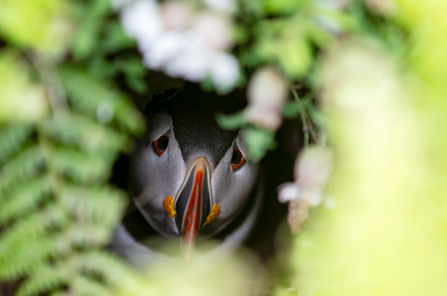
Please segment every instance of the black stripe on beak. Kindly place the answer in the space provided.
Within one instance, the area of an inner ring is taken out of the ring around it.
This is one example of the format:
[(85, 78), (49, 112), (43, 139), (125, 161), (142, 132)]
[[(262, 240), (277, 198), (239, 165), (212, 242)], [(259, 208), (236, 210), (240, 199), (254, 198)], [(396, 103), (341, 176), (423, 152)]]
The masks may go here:
[[(184, 227), (186, 226), (184, 222), (185, 218), (185, 215), (192, 215), (193, 209), (199, 217), (197, 222), (200, 222), (197, 228), (197, 232), (201, 226), (202, 227), (211, 209), (211, 186), (210, 181), (211, 177), (210, 166), (205, 157), (200, 157), (193, 160), (186, 174), (183, 184), (178, 193), (175, 204), (175, 209), (177, 213), (175, 220), (180, 236), (185, 231)], [(198, 201), (197, 208), (193, 205)]]

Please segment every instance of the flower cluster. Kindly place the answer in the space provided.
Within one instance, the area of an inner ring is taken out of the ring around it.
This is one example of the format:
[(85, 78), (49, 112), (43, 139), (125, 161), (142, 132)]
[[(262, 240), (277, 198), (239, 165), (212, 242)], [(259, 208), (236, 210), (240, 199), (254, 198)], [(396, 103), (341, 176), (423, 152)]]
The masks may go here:
[(231, 0), (202, 0), (206, 9), (199, 10), (188, 2), (169, 1), (160, 3), (153, 0), (139, 0), (135, 1), (113, 0), (114, 8), (121, 11), (121, 22), (126, 33), (137, 40), (139, 49), (143, 56), (143, 63), (148, 69), (161, 70), (173, 77), (179, 77), (194, 82), (200, 82), (210, 77), (216, 89), (224, 91), (233, 88), (240, 76), (240, 66), (238, 60), (232, 55), (227, 52), (233, 45), (233, 25), (230, 17), (235, 8), (235, 3)]

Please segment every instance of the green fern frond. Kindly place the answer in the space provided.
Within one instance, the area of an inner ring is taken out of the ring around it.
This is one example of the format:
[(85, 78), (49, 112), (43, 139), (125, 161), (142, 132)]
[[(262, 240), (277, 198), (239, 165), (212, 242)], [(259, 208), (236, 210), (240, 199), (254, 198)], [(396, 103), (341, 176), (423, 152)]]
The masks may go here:
[[(123, 95), (98, 81), (93, 77), (79, 71), (68, 69), (61, 69), (60, 74), (66, 91), (72, 104), (77, 108), (98, 118), (103, 122), (107, 122), (114, 119), (118, 125), (123, 127), (132, 133), (137, 134), (141, 133), (144, 128), (144, 122), (141, 116), (127, 99)], [(85, 91), (87, 89), (90, 91)]]
[(7, 260), (6, 258), (17, 249), (17, 246), (27, 244), (31, 241), (43, 237), (47, 229), (52, 228), (60, 228), (67, 224), (68, 220), (68, 216), (61, 209), (54, 205), (45, 208), (35, 213), (18, 221), (10, 227), (5, 230), (2, 234), (0, 242), (0, 262)]
[(44, 236), (19, 242), (14, 248), (9, 250), (9, 252), (4, 253), (0, 259), (0, 278), (8, 280), (16, 280), (27, 274), (34, 269), (46, 263), (46, 261), (56, 254), (60, 254), (68, 248), (61, 248), (61, 246), (55, 242), (55, 238), (45, 234)]
[(97, 251), (92, 251), (86, 252), (73, 257), (71, 262), (76, 270), (93, 274), (101, 276), (105, 282), (113, 287), (119, 285), (120, 281), (125, 281), (127, 282), (133, 280), (133, 272), (129, 267), (119, 260), (116, 256), (109, 253)]
[(0, 202), (0, 225), (5, 223), (14, 218), (19, 219), (21, 214), (26, 212), (33, 208), (41, 201), (43, 197), (48, 196), (51, 192), (50, 180), (47, 175), (42, 175), (37, 178), (17, 187), (16, 190), (8, 192), (2, 199), (7, 199)]
[(94, 151), (99, 151), (107, 155), (111, 155), (112, 152), (123, 150), (123, 147), (128, 147), (129, 141), (126, 137), (114, 130), (106, 126), (102, 125), (87, 117), (79, 114), (73, 114), (56, 121), (52, 119), (47, 121), (40, 126), (41, 134), (47, 137), (52, 138), (62, 143), (70, 146), (73, 145), (81, 149), (89, 152)]
[(69, 229), (67, 229), (63, 236), (63, 241), (71, 244), (76, 247), (97, 246), (101, 246), (105, 244), (110, 240), (112, 232), (110, 228), (102, 226), (90, 224), (85, 224), (77, 223), (72, 225)]
[[(45, 16), (50, 15), (50, 23), (56, 20), (64, 36), (72, 29), (77, 20), (66, 21), (66, 12), (74, 12), (72, 16), (82, 15), (81, 29), (75, 33), (77, 40), (94, 42), (89, 45), (84, 42), (71, 42), (72, 48), (66, 53), (73, 58), (54, 59), (43, 55), (39, 49), (50, 52), (49, 43), (44, 46), (36, 46), (43, 38), (33, 38), (32, 42), (18, 42), (10, 33), (3, 42), (4, 52), (10, 50), (12, 54), (1, 53), (4, 71), (3, 80), (6, 91), (0, 100), (0, 118), (0, 280), (20, 280), (21, 284), (17, 292), (18, 296), (39, 295), (117, 295), (117, 291), (127, 291), (121, 294), (134, 296), (125, 285), (130, 283), (139, 288), (144, 281), (138, 282), (136, 274), (117, 258), (101, 250), (107, 243), (113, 232), (113, 228), (119, 221), (125, 207), (126, 195), (119, 190), (106, 184), (119, 153), (128, 151), (131, 147), (131, 137), (143, 132), (145, 125), (143, 117), (121, 91), (112, 87), (111, 73), (104, 75), (104, 65), (99, 65), (99, 76), (69, 69), (63, 65), (84, 65), (93, 74), (96, 60), (102, 62), (115, 73), (122, 72), (131, 87), (143, 93), (147, 89), (143, 80), (145, 72), (137, 58), (125, 58), (120, 63), (110, 63), (109, 57), (104, 55), (112, 47), (128, 43), (123, 38), (135, 43), (125, 35), (117, 20), (115, 31), (104, 31), (112, 13), (109, 1), (95, 0), (88, 4), (81, 2), (51, 9), (53, 0), (35, 0), (40, 2), (26, 12), (42, 11)], [(18, 13), (28, 0), (7, 0)], [(52, 26), (41, 26), (39, 36), (50, 35)], [(65, 45), (57, 41), (58, 53)], [(97, 45), (102, 53), (94, 52), (93, 44)], [(24, 31), (30, 37), (30, 26)], [(108, 39), (107, 45), (100, 42), (104, 38)], [(86, 14), (90, 22), (84, 22)], [(117, 27), (121, 36), (115, 34)]]
[(150, 282), (143, 276), (134, 272), (130, 267), (126, 265), (114, 255), (109, 253), (96, 251), (89, 252), (85, 252), (72, 258), (72, 264), (78, 271), (99, 276), (105, 281), (106, 285), (112, 287), (117, 291), (119, 295), (127, 296), (128, 295), (140, 296), (157, 295), (162, 295), (161, 291), (157, 291), (156, 285)]
[(61, 205), (79, 221), (88, 221), (91, 223), (101, 223), (104, 225), (113, 225), (117, 223), (121, 217), (120, 216), (120, 209), (123, 209), (125, 205), (125, 197), (124, 193), (116, 189), (105, 186), (101, 188), (93, 188), (70, 186), (65, 186), (60, 196)]
[(80, 275), (75, 277), (71, 284), (74, 294), (80, 296), (108, 296), (112, 295), (112, 291), (104, 286), (104, 284), (85, 276)]
[(47, 265), (43, 265), (33, 270), (28, 279), (23, 282), (20, 286), (16, 293), (16, 296), (25, 296), (42, 294), (60, 287), (67, 283), (69, 276), (67, 272), (67, 267), (57, 266), (59, 267), (54, 267)]
[(10, 125), (3, 126), (0, 130), (0, 164), (4, 163), (4, 162), (26, 142), (29, 136), (33, 130), (33, 126), (29, 124), (8, 124)]
[(36, 174), (44, 164), (44, 158), (38, 146), (32, 146), (23, 151), (18, 155), (3, 166), (0, 170), (0, 199), (3, 199), (4, 191), (20, 181), (24, 180)]
[(48, 165), (56, 172), (60, 175), (68, 177), (74, 181), (86, 184), (96, 184), (105, 182), (110, 175), (111, 167), (111, 159), (102, 153), (86, 153), (73, 149), (59, 148), (54, 150), (51, 154)]

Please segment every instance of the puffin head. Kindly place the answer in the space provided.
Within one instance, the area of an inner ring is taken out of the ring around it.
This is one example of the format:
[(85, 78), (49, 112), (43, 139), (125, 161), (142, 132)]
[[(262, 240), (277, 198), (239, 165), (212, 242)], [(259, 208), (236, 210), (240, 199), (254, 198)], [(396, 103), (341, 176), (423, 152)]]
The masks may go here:
[(130, 159), (129, 187), (136, 205), (151, 227), (165, 237), (180, 238), (182, 254), (186, 260), (190, 260), (197, 235), (204, 238), (213, 236), (230, 224), (242, 211), (248, 202), (258, 174), (258, 165), (248, 159), (245, 145), (239, 131), (230, 131), (221, 129), (214, 119), (217, 111), (230, 108), (231, 98), (202, 93), (197, 87), (187, 86), (175, 98), (159, 107), (148, 116), (148, 127), (147, 132)]

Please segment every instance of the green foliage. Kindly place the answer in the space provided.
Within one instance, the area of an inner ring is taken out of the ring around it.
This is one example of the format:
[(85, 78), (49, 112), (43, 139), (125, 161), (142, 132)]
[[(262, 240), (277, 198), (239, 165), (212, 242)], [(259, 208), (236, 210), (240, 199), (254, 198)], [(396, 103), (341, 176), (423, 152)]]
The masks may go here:
[(3, 129), (0, 130), (0, 164), (3, 164), (12, 154), (18, 150), (29, 137), (33, 130), (32, 125), (26, 124), (16, 124), (12, 125), (5, 125)]
[[(140, 92), (146, 90), (141, 86), (142, 68), (135, 64), (135, 59), (120, 59), (108, 74), (96, 66), (98, 60), (106, 61), (106, 55), (133, 45), (116, 24), (109, 28), (110, 4), (106, 1), (93, 1), (85, 4), (60, 1), (39, 0), (35, 1), (2, 1), (0, 34), (9, 48), (0, 51), (0, 205), (0, 281), (24, 280), (16, 295), (36, 295), (44, 293), (79, 295), (110, 295), (127, 289), (107, 279), (113, 277), (117, 281), (124, 272), (129, 279), (136, 275), (116, 258), (105, 254), (104, 247), (110, 240), (113, 229), (120, 219), (125, 206), (126, 194), (108, 184), (114, 162), (119, 154), (131, 148), (131, 137), (140, 135), (144, 130), (143, 118), (123, 93), (109, 86), (114, 84), (110, 76), (121, 70)], [(79, 26), (70, 47), (68, 32), (76, 20), (67, 18), (69, 11), (72, 17), (79, 16)], [(44, 56), (43, 52), (59, 54), (69, 50), (74, 61), (65, 61), (59, 56)], [(98, 52), (97, 46), (105, 49)], [(94, 75), (99, 70), (103, 75)]]
[(68, 16), (71, 8), (68, 2), (55, 0), (37, 0), (33, 1), (23, 0), (1, 0), (2, 9), (0, 11), (0, 33), (10, 42), (18, 46), (27, 48), (30, 47), (37, 50), (53, 53), (60, 53), (67, 46), (70, 30), (70, 23), (66, 17)]
[(43, 154), (41, 152), (36, 146), (32, 146), (24, 149), (16, 156), (2, 166), (1, 171), (2, 172), (0, 180), (0, 191), (4, 197), (5, 196), (5, 192), (15, 185), (24, 180), (34, 176), (40, 171), (41, 166), (43, 166), (44, 162)]
[(30, 122), (38, 120), (45, 116), (48, 110), (48, 104), (44, 96), (44, 88), (40, 85), (33, 83), (30, 78), (29, 67), (23, 60), (19, 59), (19, 53), (13, 50), (0, 50), (0, 99), (0, 123), (7, 121), (22, 122)]
[(238, 112), (240, 113), (229, 114), (231, 115), (219, 114), (215, 117), (217, 121), (222, 128), (229, 129), (236, 129), (248, 123), (248, 121), (243, 112)]
[(264, 129), (253, 127), (249, 127), (244, 129), (243, 130), (243, 135), (245, 140), (249, 143), (248, 147), (248, 151), (251, 158), (255, 161), (261, 160), (267, 150), (276, 148), (276, 143), (274, 139), (275, 133), (271, 131)]
[[(120, 126), (120, 128), (128, 130), (133, 133), (137, 134), (141, 134), (142, 130), (141, 120), (141, 116), (135, 109), (130, 102), (128, 102), (122, 94), (107, 87), (90, 75), (77, 71), (66, 69), (62, 69), (60, 73), (63, 84), (68, 95), (68, 99), (75, 107), (92, 116), (97, 118), (102, 122), (107, 123), (111, 121)], [(134, 63), (130, 63), (125, 66), (128, 71), (132, 73), (137, 72), (136, 75), (140, 75), (139, 67), (135, 67)], [(90, 90), (88, 92), (84, 91), (86, 89)]]
[[(361, 31), (365, 22), (364, 17), (359, 17), (359, 13), (366, 12), (363, 4), (354, 3), (350, 5), (331, 1), (324, 3), (308, 0), (285, 0), (277, 1), (266, 0), (257, 2), (249, 1), (241, 1), (240, 19), (244, 19), (243, 25), (236, 28), (239, 33), (238, 54), (240, 61), (250, 75), (254, 68), (268, 65), (273, 66), (280, 72), (291, 90), (296, 83), (312, 90), (316, 85), (314, 78), (316, 74), (318, 52), (324, 50), (334, 44), (340, 36)], [(252, 159), (261, 159), (269, 149), (273, 149), (275, 133), (256, 125), (250, 124), (244, 113), (227, 116), (220, 115), (216, 118), (223, 128), (246, 128), (250, 139), (245, 138)], [(282, 118), (295, 118), (299, 116), (303, 122), (304, 142), (309, 143), (311, 135), (313, 140), (317, 141), (317, 130), (323, 122), (314, 108), (315, 93), (311, 92), (302, 102), (296, 99), (287, 102), (282, 111)], [(350, 7), (358, 8), (362, 10), (355, 10)]]

